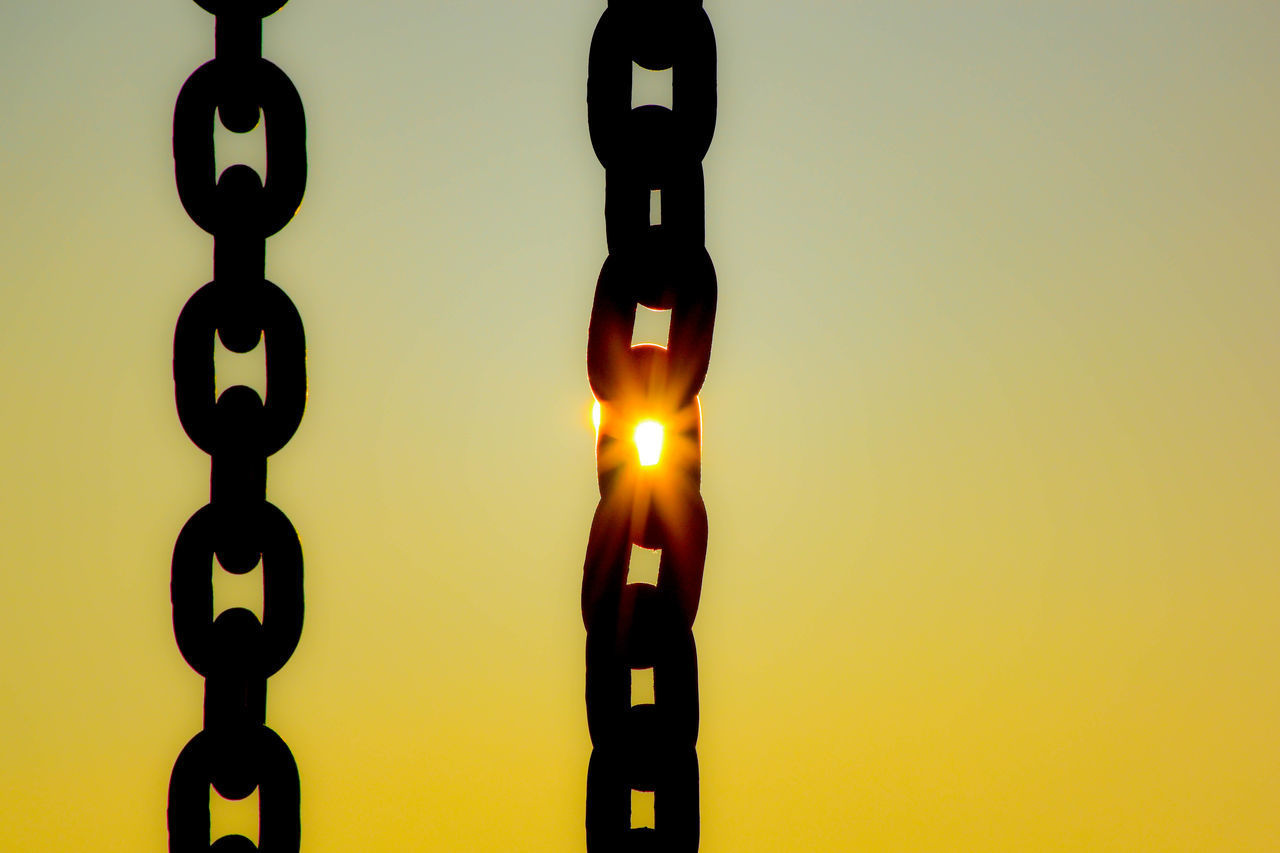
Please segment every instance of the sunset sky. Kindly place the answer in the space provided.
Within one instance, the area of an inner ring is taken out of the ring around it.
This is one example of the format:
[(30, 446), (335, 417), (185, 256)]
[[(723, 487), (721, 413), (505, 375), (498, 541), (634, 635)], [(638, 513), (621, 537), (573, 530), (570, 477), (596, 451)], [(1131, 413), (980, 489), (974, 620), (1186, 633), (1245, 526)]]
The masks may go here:
[[(709, 549), (698, 621), (702, 848), (705, 853), (804, 851), (1276, 851), (1280, 840), (1280, 3), (1139, 0), (706, 0), (719, 48), (719, 121), (706, 165), (707, 246), (720, 278), (713, 358), (701, 398)], [(581, 851), (588, 752), (579, 582), (597, 492), (585, 347), (592, 292), (604, 256), (603, 175), (587, 136), (585, 92), (589, 40), (604, 1), (294, 0), (264, 22), (264, 53), (293, 79), (306, 106), (310, 178), (298, 217), (267, 244), (267, 272), (296, 302), (306, 328), (310, 395), (300, 432), (269, 464), (268, 497), (294, 521), (305, 551), (306, 623), (297, 653), (269, 683), (267, 717), (301, 767), (303, 851)], [(0, 850), (164, 851), (166, 788), (175, 756), (201, 725), (203, 681), (181, 658), (172, 634), (168, 568), (177, 531), (208, 498), (209, 460), (184, 434), (173, 405), (172, 338), (179, 309), (211, 275), (211, 239), (185, 215), (174, 186), (170, 136), (174, 99), (187, 74), (213, 55), (213, 18), (190, 0), (68, 0), (0, 6)], [(221, 163), (262, 163), (262, 135), (220, 133)], [(217, 832), (252, 831), (253, 804), (216, 808)], [(220, 358), (219, 384), (255, 376), (251, 356)], [(254, 601), (254, 575), (219, 586), (219, 604)]]

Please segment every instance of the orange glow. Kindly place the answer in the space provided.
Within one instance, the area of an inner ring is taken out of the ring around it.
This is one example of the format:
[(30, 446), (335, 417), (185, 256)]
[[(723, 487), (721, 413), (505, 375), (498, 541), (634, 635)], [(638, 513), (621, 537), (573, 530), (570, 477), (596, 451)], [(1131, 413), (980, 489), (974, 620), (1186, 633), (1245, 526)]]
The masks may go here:
[(599, 433), (601, 422), (601, 403), (597, 400), (593, 400), (592, 413), (591, 417), (594, 429), (597, 434)]
[(655, 465), (659, 462), (663, 446), (664, 428), (659, 422), (652, 420), (645, 420), (636, 425), (633, 438), (638, 452), (641, 465), (647, 467)]

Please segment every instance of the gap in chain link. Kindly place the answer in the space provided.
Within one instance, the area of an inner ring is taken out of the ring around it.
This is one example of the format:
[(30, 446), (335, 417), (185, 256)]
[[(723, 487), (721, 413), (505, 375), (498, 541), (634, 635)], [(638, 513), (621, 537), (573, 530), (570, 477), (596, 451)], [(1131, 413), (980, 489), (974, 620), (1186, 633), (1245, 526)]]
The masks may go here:
[(260, 337), (256, 347), (246, 353), (236, 353), (225, 347), (220, 337), (215, 335), (214, 362), (215, 400), (226, 389), (235, 385), (244, 385), (256, 390), (260, 399), (265, 401), (266, 379), (265, 348)]
[(629, 792), (631, 796), (630, 809), (630, 827), (634, 829), (642, 828), (655, 829), (654, 810), (655, 793), (650, 791), (642, 791), (633, 789)]
[(213, 842), (226, 835), (239, 834), (258, 844), (259, 838), (260, 790), (255, 788), (253, 792), (242, 800), (231, 800), (223, 797), (210, 785), (210, 800), (209, 804), (210, 816), (210, 838)]
[(233, 165), (242, 164), (250, 166), (258, 174), (260, 181), (266, 176), (266, 137), (265, 124), (259, 111), (259, 120), (253, 129), (245, 133), (237, 133), (230, 130), (222, 123), (220, 112), (214, 124), (214, 140), (215, 174), (219, 177), (225, 169)]
[(656, 586), (658, 578), (661, 555), (661, 550), (644, 548), (633, 544), (631, 550), (626, 579), (628, 583), (644, 583)]
[(657, 105), (671, 109), (673, 104), (672, 85), (672, 68), (656, 71), (649, 70), (633, 62), (632, 67), (631, 105), (633, 109), (640, 106)]
[(631, 342), (633, 346), (646, 343), (657, 344), (664, 347), (668, 345), (670, 327), (671, 309), (659, 310), (637, 305), (635, 312), (635, 318)]
[(662, 193), (661, 189), (652, 189), (650, 193), (649, 218), (649, 224), (651, 227), (660, 226), (662, 223)]
[(212, 583), (214, 607), (214, 618), (226, 610), (239, 607), (249, 610), (262, 622), (263, 604), (263, 573), (261, 559), (252, 570), (243, 574), (234, 574), (222, 568), (215, 555), (214, 560), (215, 569), (212, 573)]
[(631, 706), (655, 704), (654, 691), (654, 670), (651, 666), (646, 668), (630, 670), (630, 684)]

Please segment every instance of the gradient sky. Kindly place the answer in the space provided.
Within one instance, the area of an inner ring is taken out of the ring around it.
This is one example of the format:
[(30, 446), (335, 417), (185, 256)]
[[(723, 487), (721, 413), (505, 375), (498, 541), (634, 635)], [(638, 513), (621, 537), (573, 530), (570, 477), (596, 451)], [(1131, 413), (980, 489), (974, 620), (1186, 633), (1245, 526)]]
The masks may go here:
[[(963, 2), (707, 2), (720, 47), (720, 118), (706, 168), (708, 245), (721, 281), (714, 353), (702, 400), (710, 545), (699, 622), (703, 851), (1265, 851), (1280, 837), (1280, 390), (1280, 156), (1280, 6), (1272, 2)], [(588, 41), (604, 2), (446, 2), (295, 0), (265, 23), (264, 52), (294, 79), (307, 109), (311, 176), (300, 215), (268, 244), (268, 273), (298, 304), (309, 343), (310, 399), (300, 432), (270, 463), (269, 497), (294, 520), (306, 552), (307, 621), (297, 654), (269, 684), (268, 717), (302, 768), (303, 850), (581, 851), (587, 740), (578, 585), (596, 491), (584, 356), (590, 299), (604, 253), (603, 174), (589, 147), (584, 104)], [(169, 622), (169, 557), (180, 526), (208, 498), (209, 459), (185, 438), (174, 409), (170, 365), (173, 326), (185, 299), (211, 275), (210, 239), (185, 216), (172, 183), (172, 103), (185, 77), (212, 54), (213, 19), (191, 1), (66, 2), (0, 7), (0, 665), (0, 850), (164, 850), (167, 774), (201, 719), (202, 681), (180, 658)], [(219, 827), (253, 825), (252, 810), (217, 808)], [(219, 587), (219, 604), (252, 594), (232, 583)]]

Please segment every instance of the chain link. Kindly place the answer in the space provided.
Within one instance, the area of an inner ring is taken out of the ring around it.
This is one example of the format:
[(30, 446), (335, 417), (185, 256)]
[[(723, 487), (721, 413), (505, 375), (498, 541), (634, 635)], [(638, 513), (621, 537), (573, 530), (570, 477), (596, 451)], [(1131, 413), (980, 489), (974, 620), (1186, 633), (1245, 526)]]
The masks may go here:
[[(585, 555), (581, 604), (586, 631), (586, 707), (593, 749), (588, 771), (586, 807), (587, 849), (599, 853), (627, 850), (696, 851), (699, 839), (698, 714), (697, 658), (692, 628), (700, 598), (707, 543), (707, 514), (700, 494), (701, 412), (698, 398), (708, 367), (717, 296), (716, 274), (706, 249), (702, 160), (710, 145), (716, 118), (716, 46), (710, 21), (698, 0), (611, 1), (599, 20), (591, 42), (587, 99), (591, 143), (606, 173), (605, 213), (608, 255), (597, 282), (588, 335), (586, 372), (600, 411), (596, 453), (600, 495)], [(632, 63), (650, 70), (672, 69), (672, 107), (631, 106)], [(638, 306), (671, 311), (667, 347), (631, 344)], [(660, 465), (640, 465), (631, 434), (643, 419), (654, 419), (666, 428)], [(632, 545), (661, 550), (657, 584), (627, 582)], [(631, 828), (631, 790), (654, 792), (654, 827)], [(631, 705), (631, 671), (653, 667), (654, 703)], [(650, 225), (650, 191), (660, 190), (661, 222)]]
[[(303, 619), (303, 559), (297, 533), (286, 515), (266, 500), (267, 458), (285, 446), (299, 426), (306, 400), (305, 337), (298, 311), (284, 291), (265, 279), (265, 242), (291, 220), (302, 200), (306, 181), (305, 124), (300, 96), (287, 75), (260, 55), (262, 18), (277, 11), (286, 0), (196, 0), (201, 7), (216, 16), (215, 57), (192, 73), (179, 92), (174, 111), (173, 152), (178, 194), (191, 219), (214, 237), (213, 279), (190, 298), (180, 313), (174, 336), (173, 370), (178, 417), (191, 440), (211, 457), (210, 502), (191, 517), (178, 536), (172, 560), (171, 593), (175, 637), (183, 657), (205, 680), (204, 725), (180, 753), (171, 775), (168, 799), (169, 849), (178, 853), (209, 850), (296, 853), (300, 845), (299, 772), (288, 746), (265, 723), (267, 679), (286, 663), (300, 639)], [(264, 181), (247, 165), (233, 165), (217, 177), (213, 133), (216, 119), (235, 132), (252, 131), (261, 117), (265, 124), (267, 171)], [(215, 398), (214, 335), (232, 352), (248, 353), (262, 340), (267, 374), (265, 400), (247, 386), (232, 386)], [(225, 797), (238, 800), (260, 790), (259, 846), (237, 834), (210, 841), (209, 786)], [(230, 608), (214, 619), (212, 577), (214, 555), (225, 570), (238, 574), (250, 571), (261, 561), (263, 574), (262, 620), (245, 608)]]

